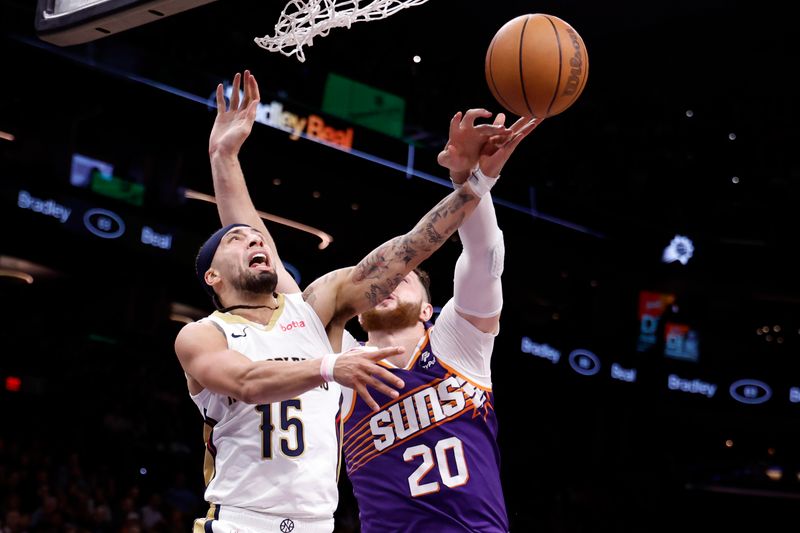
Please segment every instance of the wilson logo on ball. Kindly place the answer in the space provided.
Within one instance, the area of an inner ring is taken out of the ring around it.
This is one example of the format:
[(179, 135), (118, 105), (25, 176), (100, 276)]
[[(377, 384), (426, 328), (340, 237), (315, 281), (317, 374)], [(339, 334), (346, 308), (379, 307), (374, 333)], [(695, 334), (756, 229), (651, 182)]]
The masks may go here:
[(500, 105), (510, 112), (520, 116), (532, 115), (537, 118), (545, 118), (559, 114), (571, 106), (584, 90), (588, 76), (589, 63), (585, 44), (576, 30), (558, 17), (544, 14), (529, 14), (514, 18), (502, 26), (495, 35), (488, 48), (485, 63), (485, 75), (490, 90)]

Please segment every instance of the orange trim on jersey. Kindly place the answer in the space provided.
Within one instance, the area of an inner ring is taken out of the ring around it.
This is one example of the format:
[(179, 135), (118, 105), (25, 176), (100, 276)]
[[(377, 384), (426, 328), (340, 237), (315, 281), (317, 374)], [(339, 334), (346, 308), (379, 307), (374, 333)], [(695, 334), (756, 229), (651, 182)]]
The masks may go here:
[[(345, 456), (352, 458), (360, 454), (366, 445), (372, 445), (374, 441), (374, 437), (369, 431), (366, 435), (353, 439), (352, 444), (345, 446)], [(461, 415), (469, 409), (476, 410), (474, 403), (471, 398), (465, 398), (465, 405), (461, 411), (432, 424), (424, 429), (419, 429), (413, 433), (414, 436), (423, 433), (429, 429), (437, 426)], [(405, 441), (404, 437), (400, 442)], [(407, 418), (404, 418), (405, 422), (407, 422)]]
[(351, 389), (352, 394), (353, 398), (352, 397), (350, 408), (346, 415), (341, 419), (342, 423), (342, 443), (343, 445), (345, 435), (344, 430), (344, 423), (349, 419), (353, 412), (354, 412), (357, 400), (357, 394), (355, 390)]
[[(362, 457), (357, 459), (354, 457), (345, 459), (350, 466), (348, 470), (351, 475), (364, 466), (370, 461), (399, 446), (406, 443), (406, 439), (402, 439), (382, 451), (374, 450), (372, 454), (367, 454)], [(474, 405), (470, 399), (464, 409), (453, 415), (414, 433), (414, 437), (421, 435), (428, 431), (459, 417), (468, 412), (471, 406), (474, 411)]]
[[(375, 441), (371, 432), (366, 432), (363, 436), (359, 435), (352, 438), (353, 441), (351, 445), (346, 446), (345, 455), (354, 456), (360, 454), (365, 447), (371, 447)], [(435, 410), (430, 406), (427, 412), (429, 422), (435, 419)], [(408, 415), (404, 414), (402, 420), (405, 426), (408, 422)], [(465, 397), (465, 410), (468, 406), (467, 402), (472, 400)], [(416, 435), (419, 429), (413, 434)], [(442, 419), (442, 421), (446, 421), (446, 419)], [(475, 418), (476, 414), (472, 416)]]
[(422, 339), (418, 343), (418, 348), (415, 354), (402, 370), (410, 370), (416, 362), (422, 352), (424, 347), (428, 345), (429, 341), (429, 329), (426, 329), (425, 333)]
[[(379, 411), (395, 403), (399, 403), (406, 398), (425, 388), (433, 385), (437, 381), (441, 382), (445, 378), (434, 378), (433, 380), (427, 383), (423, 384), (399, 397), (379, 406)], [(370, 418), (376, 413), (370, 411), (366, 416), (359, 420), (354, 428), (345, 433), (345, 440), (348, 440), (350, 435), (354, 432), (360, 429), (361, 425), (367, 423)], [(353, 406), (355, 406), (355, 402), (359, 399), (355, 397), (354, 398)]]
[[(369, 432), (362, 436), (360, 434), (359, 436), (350, 440), (351, 444), (345, 446), (345, 457), (353, 457), (360, 454), (367, 444), (367, 448), (372, 445), (374, 441), (374, 436)], [(425, 431), (431, 427), (439, 425), (455, 417), (470, 408), (474, 411), (476, 410), (471, 398), (465, 398), (465, 404), (463, 409), (457, 413), (432, 424), (426, 428), (417, 430), (412, 434), (415, 435)], [(407, 416), (404, 416), (404, 422), (407, 423)], [(400, 440), (405, 440), (405, 438)]]
[[(367, 436), (365, 442), (370, 443), (369, 437), (371, 437), (371, 432), (367, 431), (368, 427), (365, 426), (357, 435), (349, 437), (347, 441), (355, 441), (364, 440)], [(429, 421), (435, 418), (435, 411), (431, 404), (426, 401), (428, 407), (427, 412)], [(352, 446), (363, 447), (355, 444), (345, 446), (349, 449), (345, 453), (353, 453)], [(404, 412), (402, 419), (403, 424), (407, 424), (408, 420), (408, 414)], [(465, 397), (465, 402), (470, 399)]]
[(492, 388), (481, 385), (477, 383), (461, 373), (456, 370), (452, 367), (444, 363), (441, 358), (436, 357), (439, 364), (451, 373), (465, 380), (474, 386), (486, 392), (492, 392)]

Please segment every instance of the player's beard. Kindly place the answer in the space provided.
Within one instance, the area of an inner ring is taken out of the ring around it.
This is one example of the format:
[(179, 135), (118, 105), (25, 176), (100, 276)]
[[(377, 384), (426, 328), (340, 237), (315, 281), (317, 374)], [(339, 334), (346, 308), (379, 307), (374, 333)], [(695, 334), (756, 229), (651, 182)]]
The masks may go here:
[(238, 277), (234, 279), (233, 286), (240, 291), (258, 295), (265, 294), (270, 294), (274, 292), (277, 285), (277, 273), (273, 271), (260, 271), (255, 273), (248, 271), (244, 271)]
[(420, 320), (421, 301), (416, 303), (406, 303), (398, 302), (396, 309), (385, 310), (372, 309), (362, 313), (360, 323), (365, 332), (376, 331), (393, 331), (415, 326)]

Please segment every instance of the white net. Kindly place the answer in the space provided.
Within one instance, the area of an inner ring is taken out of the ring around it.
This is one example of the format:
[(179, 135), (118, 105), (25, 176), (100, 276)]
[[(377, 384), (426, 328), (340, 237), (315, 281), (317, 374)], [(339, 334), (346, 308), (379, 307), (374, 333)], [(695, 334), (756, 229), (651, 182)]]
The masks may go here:
[(254, 39), (259, 46), (273, 52), (277, 51), (287, 56), (295, 55), (300, 62), (305, 62), (303, 46), (313, 46), (313, 37), (318, 36), (325, 37), (333, 27), (350, 27), (353, 22), (370, 21), (384, 19), (406, 8), (424, 4), (426, 0), (292, 0), (284, 8), (275, 27), (275, 34)]

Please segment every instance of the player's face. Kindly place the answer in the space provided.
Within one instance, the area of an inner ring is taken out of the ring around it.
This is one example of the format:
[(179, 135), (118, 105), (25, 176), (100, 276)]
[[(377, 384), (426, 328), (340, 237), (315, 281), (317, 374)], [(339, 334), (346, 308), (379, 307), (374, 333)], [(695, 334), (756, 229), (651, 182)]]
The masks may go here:
[(393, 331), (415, 326), (424, 321), (423, 315), (425, 308), (431, 306), (424, 301), (425, 291), (416, 273), (411, 272), (402, 280), (391, 294), (374, 308), (363, 313), (360, 317), (361, 326), (366, 331)]
[(277, 276), (269, 249), (265, 246), (265, 239), (259, 231), (248, 227), (236, 227), (227, 232), (221, 241), (214, 258), (213, 266), (219, 271), (223, 279), (229, 280), (232, 285), (238, 289), (257, 293), (274, 291), (277, 281)]
[(416, 273), (412, 271), (404, 277), (391, 294), (376, 306), (374, 310), (393, 309), (399, 305), (412, 303), (420, 305), (424, 302), (425, 296), (425, 290)]

